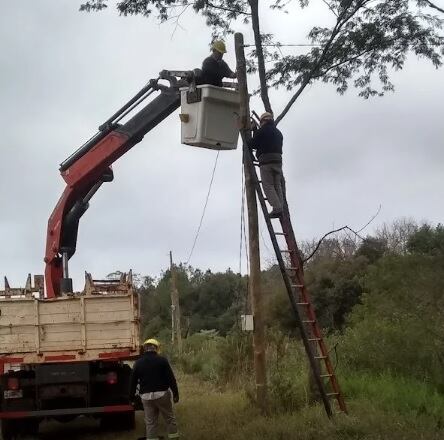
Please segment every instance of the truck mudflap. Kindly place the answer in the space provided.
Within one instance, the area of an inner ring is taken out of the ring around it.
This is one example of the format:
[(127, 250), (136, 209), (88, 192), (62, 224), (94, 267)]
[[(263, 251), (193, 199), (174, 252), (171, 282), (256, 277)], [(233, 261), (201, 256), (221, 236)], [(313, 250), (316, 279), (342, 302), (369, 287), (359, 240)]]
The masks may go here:
[(50, 410), (22, 411), (0, 412), (0, 419), (8, 419), (37, 418), (45, 418), (69, 415), (75, 416), (86, 415), (101, 414), (134, 412), (134, 407), (131, 405), (112, 405), (108, 406), (99, 407), (79, 408), (60, 409)]

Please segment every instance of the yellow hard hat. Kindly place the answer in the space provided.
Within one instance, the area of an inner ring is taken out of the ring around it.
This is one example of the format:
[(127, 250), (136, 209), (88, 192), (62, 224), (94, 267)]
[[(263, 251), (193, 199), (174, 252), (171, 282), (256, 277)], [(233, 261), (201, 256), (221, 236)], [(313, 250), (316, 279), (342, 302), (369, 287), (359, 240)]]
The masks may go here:
[(221, 40), (215, 40), (212, 44), (212, 49), (224, 54), (227, 52), (225, 43)]
[(144, 341), (143, 345), (152, 345), (156, 347), (158, 349), (160, 348), (160, 344), (159, 341), (153, 338), (151, 338)]

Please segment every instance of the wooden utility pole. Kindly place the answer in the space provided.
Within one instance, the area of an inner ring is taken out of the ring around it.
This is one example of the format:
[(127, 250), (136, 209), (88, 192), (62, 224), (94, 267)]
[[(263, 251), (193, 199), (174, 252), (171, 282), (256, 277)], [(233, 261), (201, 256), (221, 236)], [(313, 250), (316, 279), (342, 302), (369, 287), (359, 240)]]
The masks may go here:
[(248, 217), (250, 272), (249, 293), (254, 319), (253, 341), (256, 396), (258, 405), (263, 413), (267, 413), (267, 387), (265, 357), (265, 337), (263, 311), (263, 304), (261, 288), (261, 277), (260, 260), (258, 214), (256, 194), (252, 176), (253, 171), (249, 165), (249, 153), (247, 142), (251, 137), (249, 99), (243, 34), (235, 33), (235, 46), (237, 65), (237, 75), (240, 97), (240, 113), (239, 118), (240, 128), (243, 144), (244, 167)]
[(172, 340), (173, 346), (176, 342), (177, 346), (179, 355), (181, 355), (182, 351), (181, 323), (180, 307), (179, 298), (179, 293), (177, 287), (177, 275), (175, 266), (173, 262), (172, 252), (170, 250), (170, 261), (171, 283), (171, 302), (172, 324)]

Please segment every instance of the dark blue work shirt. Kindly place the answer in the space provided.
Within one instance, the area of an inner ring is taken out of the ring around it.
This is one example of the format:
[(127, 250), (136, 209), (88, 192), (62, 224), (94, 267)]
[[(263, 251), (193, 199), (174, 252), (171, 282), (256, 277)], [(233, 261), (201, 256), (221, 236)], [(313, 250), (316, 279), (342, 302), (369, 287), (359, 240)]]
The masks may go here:
[(257, 150), (256, 155), (259, 158), (262, 154), (266, 154), (273, 153), (282, 154), (283, 136), (279, 129), (278, 129), (273, 121), (269, 121), (257, 130), (254, 134), (252, 138), (248, 143), (248, 146), (252, 149)]

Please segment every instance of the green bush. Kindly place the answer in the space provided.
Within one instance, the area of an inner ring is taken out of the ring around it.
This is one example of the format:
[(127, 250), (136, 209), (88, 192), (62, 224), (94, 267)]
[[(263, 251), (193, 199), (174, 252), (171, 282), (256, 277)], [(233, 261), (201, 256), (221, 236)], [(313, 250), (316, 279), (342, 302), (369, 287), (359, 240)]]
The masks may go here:
[(183, 372), (190, 374), (197, 374), (202, 380), (217, 381), (218, 376), (219, 354), (217, 348), (218, 343), (222, 338), (217, 335), (217, 332), (202, 332), (192, 335), (183, 341), (183, 349), (182, 354), (179, 359), (176, 352), (176, 359)]
[(434, 385), (444, 392), (444, 377), (442, 373), (444, 366), (444, 327), (442, 323), (444, 319), (444, 259), (440, 257), (427, 257), (415, 255), (384, 257), (368, 273), (365, 279), (366, 294), (362, 296), (362, 304), (355, 307), (350, 317), (349, 326), (339, 339), (341, 362), (347, 365), (349, 370), (363, 370), (369, 372), (390, 372), (396, 375), (416, 378)]

